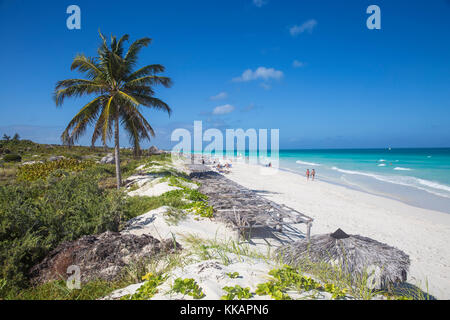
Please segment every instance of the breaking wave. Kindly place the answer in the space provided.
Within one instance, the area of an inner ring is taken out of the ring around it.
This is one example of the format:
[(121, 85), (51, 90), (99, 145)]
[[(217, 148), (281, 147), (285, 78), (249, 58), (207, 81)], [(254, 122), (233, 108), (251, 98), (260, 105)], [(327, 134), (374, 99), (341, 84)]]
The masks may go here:
[(360, 171), (348, 170), (341, 169), (335, 166), (331, 169), (346, 174), (366, 176), (367, 177), (373, 178), (379, 181), (410, 187), (424, 191), (441, 197), (450, 198), (450, 186), (444, 185), (437, 182), (427, 180), (409, 176), (390, 176), (380, 175), (372, 173)]

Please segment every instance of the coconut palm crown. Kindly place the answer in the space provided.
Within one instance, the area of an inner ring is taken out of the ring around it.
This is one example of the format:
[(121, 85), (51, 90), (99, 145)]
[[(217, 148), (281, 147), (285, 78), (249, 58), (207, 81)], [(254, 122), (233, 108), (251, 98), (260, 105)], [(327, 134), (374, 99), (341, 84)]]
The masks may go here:
[(153, 88), (156, 84), (171, 87), (171, 78), (156, 75), (165, 70), (164, 66), (157, 64), (148, 65), (135, 70), (140, 50), (150, 44), (151, 38), (144, 38), (134, 41), (125, 53), (124, 44), (130, 38), (127, 34), (118, 39), (112, 35), (109, 46), (105, 37), (99, 32), (102, 42), (98, 49), (98, 56), (93, 58), (80, 54), (75, 57), (71, 66), (71, 70), (76, 70), (84, 74), (85, 79), (68, 79), (57, 82), (54, 97), (57, 106), (61, 106), (67, 97), (79, 97), (87, 95), (95, 96), (95, 98), (84, 106), (81, 109), (69, 123), (61, 136), (62, 142), (67, 145), (73, 145), (85, 132), (90, 125), (94, 126), (92, 144), (93, 146), (100, 137), (104, 145), (112, 138), (114, 130), (115, 155), (117, 185), (120, 189), (121, 181), (119, 149), (119, 131), (120, 125), (125, 129), (136, 153), (140, 150), (140, 141), (154, 135), (154, 130), (141, 113), (142, 106), (162, 110), (171, 113), (170, 107), (163, 101), (155, 97)]

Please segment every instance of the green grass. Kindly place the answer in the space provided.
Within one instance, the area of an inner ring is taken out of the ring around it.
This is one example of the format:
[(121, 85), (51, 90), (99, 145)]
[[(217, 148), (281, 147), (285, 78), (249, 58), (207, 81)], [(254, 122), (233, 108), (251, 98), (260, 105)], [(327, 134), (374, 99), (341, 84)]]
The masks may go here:
[(10, 292), (4, 299), (25, 300), (94, 300), (106, 296), (115, 290), (123, 287), (123, 282), (111, 282), (100, 280), (92, 281), (82, 285), (80, 289), (69, 289), (66, 285), (66, 283), (63, 279), (58, 281), (51, 281), (39, 286), (19, 290)]
[(227, 240), (207, 239), (203, 239), (191, 234), (188, 234), (183, 237), (184, 242), (189, 246), (190, 252), (201, 260), (205, 260), (216, 259), (221, 261), (225, 265), (229, 265), (232, 261), (228, 254), (233, 254), (236, 259), (241, 262), (247, 258), (260, 259), (268, 262), (271, 259), (270, 250), (265, 254), (255, 250), (247, 243), (240, 243), (231, 239)]

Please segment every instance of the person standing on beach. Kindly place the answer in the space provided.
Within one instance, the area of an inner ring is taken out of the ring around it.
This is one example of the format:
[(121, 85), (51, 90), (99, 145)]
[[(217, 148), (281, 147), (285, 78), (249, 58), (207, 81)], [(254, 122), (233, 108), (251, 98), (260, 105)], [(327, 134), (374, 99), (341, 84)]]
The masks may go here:
[(309, 169), (307, 169), (306, 172), (307, 181), (309, 181), (310, 173)]
[(315, 169), (312, 169), (311, 175), (312, 181), (314, 181), (315, 175)]

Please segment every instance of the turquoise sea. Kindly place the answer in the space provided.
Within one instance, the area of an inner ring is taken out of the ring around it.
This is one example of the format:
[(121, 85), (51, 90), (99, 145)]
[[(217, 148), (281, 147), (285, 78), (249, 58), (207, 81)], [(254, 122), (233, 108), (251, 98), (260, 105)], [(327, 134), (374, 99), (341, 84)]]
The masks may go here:
[[(450, 213), (450, 148), (390, 148), (388, 149), (353, 149), (279, 150), (279, 165), (280, 169), (299, 174), (299, 179), (305, 179), (305, 173), (307, 169), (316, 169), (316, 179), (358, 190), (398, 200), (419, 207)], [(239, 152), (235, 151), (233, 156), (257, 157), (259, 152)], [(262, 164), (267, 164), (270, 160), (262, 156)]]
[(371, 193), (393, 198), (417, 206), (450, 213), (450, 148), (393, 149), (386, 149), (301, 150), (281, 150), (279, 154), (280, 168), (304, 175), (306, 169), (315, 169), (318, 179)]

